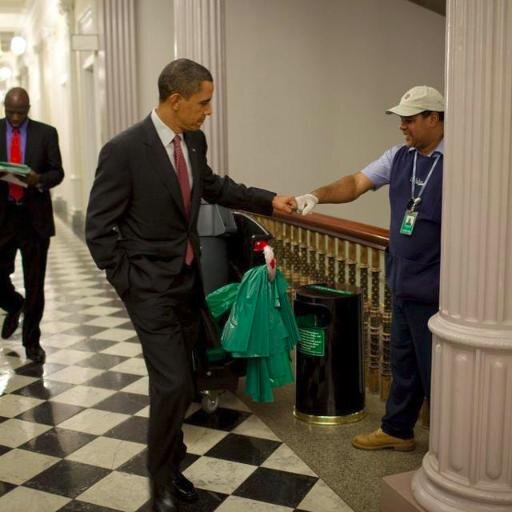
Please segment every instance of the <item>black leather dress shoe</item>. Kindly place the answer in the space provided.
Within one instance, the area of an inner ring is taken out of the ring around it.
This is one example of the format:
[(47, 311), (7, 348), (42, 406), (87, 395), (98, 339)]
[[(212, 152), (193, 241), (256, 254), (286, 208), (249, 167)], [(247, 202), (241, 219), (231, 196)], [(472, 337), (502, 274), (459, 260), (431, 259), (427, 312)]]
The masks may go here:
[(198, 498), (198, 494), (196, 489), (192, 482), (187, 479), (181, 472), (178, 472), (173, 475), (172, 484), (175, 494), (179, 499), (189, 503), (195, 502)]
[(4, 320), (1, 333), (1, 337), (4, 339), (9, 339), (19, 326), (19, 320), (20, 316), (23, 309), (23, 304), (17, 311), (8, 312)]
[(30, 346), (25, 348), (27, 360), (28, 359), (30, 359), (36, 363), (44, 363), (46, 355), (45, 351), (42, 349), (40, 345), (36, 345), (34, 346)]
[(153, 485), (152, 494), (152, 512), (179, 512), (179, 508), (177, 499), (170, 488), (158, 488)]

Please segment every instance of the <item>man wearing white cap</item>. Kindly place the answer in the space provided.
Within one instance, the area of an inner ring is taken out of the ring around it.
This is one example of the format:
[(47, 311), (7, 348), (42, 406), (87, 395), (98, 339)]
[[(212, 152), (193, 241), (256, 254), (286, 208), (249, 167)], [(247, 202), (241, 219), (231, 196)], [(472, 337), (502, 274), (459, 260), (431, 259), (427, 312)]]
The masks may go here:
[(428, 328), (428, 319), (438, 311), (443, 160), (444, 98), (435, 88), (417, 85), (405, 93), (399, 104), (385, 113), (400, 115), (400, 128), (405, 138), (405, 144), (392, 147), (361, 171), (296, 198), (298, 210), (307, 215), (319, 203), (343, 203), (352, 201), (371, 189), (375, 190), (389, 184), (391, 215), (389, 248), (386, 252), (386, 273), (393, 300), (391, 344), (391, 363), (393, 380), (381, 426), (377, 431), (356, 436), (351, 443), (358, 448), (372, 450), (390, 448), (401, 451), (409, 451), (415, 448), (414, 429), (424, 398), (430, 396), (431, 350), (431, 334)]

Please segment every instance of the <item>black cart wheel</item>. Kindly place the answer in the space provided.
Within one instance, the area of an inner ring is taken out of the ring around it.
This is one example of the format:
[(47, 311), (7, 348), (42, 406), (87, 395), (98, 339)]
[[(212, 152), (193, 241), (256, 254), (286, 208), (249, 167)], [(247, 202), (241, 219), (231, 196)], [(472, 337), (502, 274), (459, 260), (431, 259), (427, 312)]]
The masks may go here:
[(220, 401), (220, 394), (213, 392), (205, 392), (201, 400), (201, 406), (204, 411), (209, 414), (214, 413), (217, 409), (219, 405)]

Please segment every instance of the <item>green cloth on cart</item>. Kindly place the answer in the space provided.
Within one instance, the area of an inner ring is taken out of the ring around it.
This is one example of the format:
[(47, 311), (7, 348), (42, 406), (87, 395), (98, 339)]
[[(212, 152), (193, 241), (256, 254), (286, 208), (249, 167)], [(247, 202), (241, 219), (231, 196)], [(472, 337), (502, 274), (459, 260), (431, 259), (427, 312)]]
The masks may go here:
[(286, 292), (288, 285), (281, 272), (278, 269), (274, 280), (269, 282), (266, 265), (262, 265), (249, 270), (245, 274), (240, 285), (229, 317), (224, 327), (221, 339), (223, 348), (235, 357), (247, 359), (246, 391), (255, 401), (268, 402), (273, 401), (273, 388), (294, 382), (290, 353), (299, 340), (299, 333)]
[[(238, 282), (225, 285), (210, 293), (206, 297), (206, 301), (211, 317), (215, 323), (217, 328), (217, 331), (220, 332), (220, 321), (230, 310), (236, 298), (240, 284), (239, 282)], [(220, 344), (217, 346), (208, 348), (206, 355), (209, 363), (219, 363), (232, 356)]]
[(217, 289), (207, 295), (206, 298), (207, 305), (211, 315), (217, 321), (221, 318), (224, 313), (230, 310), (236, 298), (240, 284), (237, 282), (228, 284)]

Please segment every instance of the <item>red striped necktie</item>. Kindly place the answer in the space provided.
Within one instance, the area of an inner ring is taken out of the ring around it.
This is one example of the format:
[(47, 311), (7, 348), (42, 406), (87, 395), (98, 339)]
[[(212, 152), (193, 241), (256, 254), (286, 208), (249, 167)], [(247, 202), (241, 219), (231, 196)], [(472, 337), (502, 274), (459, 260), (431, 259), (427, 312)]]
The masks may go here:
[[(19, 128), (13, 128), (12, 137), (11, 137), (9, 161), (12, 163), (22, 164), (21, 141), (21, 137), (20, 133)], [(17, 203), (21, 201), (24, 195), (24, 188), (18, 185), (13, 183), (9, 183), (9, 199), (12, 201)]]
[[(191, 208), (191, 190), (187, 166), (181, 145), (181, 137), (177, 135), (173, 138), (175, 169), (180, 187), (187, 218), (190, 218)], [(194, 252), (190, 241), (188, 238), (185, 258), (185, 262), (188, 266), (191, 264), (194, 258)]]

